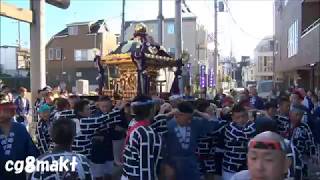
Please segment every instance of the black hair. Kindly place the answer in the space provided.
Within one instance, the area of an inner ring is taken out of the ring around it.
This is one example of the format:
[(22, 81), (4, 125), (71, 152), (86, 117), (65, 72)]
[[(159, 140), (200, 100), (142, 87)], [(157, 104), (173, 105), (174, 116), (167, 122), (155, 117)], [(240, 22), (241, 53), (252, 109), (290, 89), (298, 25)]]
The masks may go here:
[(75, 122), (72, 121), (72, 120), (65, 118), (60, 118), (57, 120), (53, 121), (53, 122), (50, 129), (50, 134), (52, 139), (55, 144), (65, 146), (69, 146), (71, 145), (76, 134), (76, 127)]
[(284, 96), (282, 96), (281, 98), (280, 96), (279, 105), (281, 105), (286, 102), (290, 103), (290, 99), (288, 97)]
[(80, 97), (77, 95), (71, 95), (67, 98), (70, 99), (79, 99), (80, 101)]
[(191, 90), (191, 86), (190, 85), (186, 85), (185, 88), (185, 89), (190, 90)]
[(38, 89), (37, 92), (39, 95), (42, 91), (42, 89)]
[[(135, 105), (131, 106), (132, 108), (133, 113), (136, 120), (142, 120), (149, 117), (153, 106), (153, 104), (152, 103), (148, 104), (150, 103), (146, 104), (140, 105)], [(147, 102), (152, 100), (152, 98), (148, 96), (144, 95), (139, 95), (135, 97), (132, 102)]]
[(238, 103), (234, 105), (232, 109), (232, 113), (246, 112), (246, 109), (240, 104)]
[(267, 110), (271, 108), (275, 108), (276, 109), (277, 108), (277, 104), (273, 102), (266, 102), (264, 106), (264, 109)]
[(74, 111), (77, 115), (79, 112), (83, 112), (83, 111), (86, 105), (87, 106), (91, 103), (87, 100), (81, 100), (77, 102), (74, 107)]
[(68, 93), (68, 91), (66, 90), (61, 90), (60, 93), (60, 95), (66, 93)]
[(193, 113), (194, 109), (193, 105), (189, 102), (185, 101), (181, 101), (183, 102), (178, 103), (177, 107), (180, 112), (185, 113), (189, 113), (189, 114)]
[(257, 134), (267, 131), (271, 131), (277, 133), (278, 133), (278, 131), (277, 122), (274, 120), (269, 119), (269, 118), (264, 117), (260, 117), (255, 120)]
[(70, 105), (70, 104), (68, 100), (64, 98), (57, 98), (56, 101), (56, 105), (57, 111), (61, 111), (66, 109), (71, 106)]
[(111, 98), (107, 96), (100, 96), (98, 100), (98, 102), (106, 101), (110, 102), (108, 101), (111, 101)]
[(45, 96), (46, 97), (54, 96), (53, 92), (50, 92), (50, 91), (46, 93)]
[(210, 102), (204, 99), (198, 99), (197, 101), (196, 99), (195, 105), (197, 110), (201, 112), (205, 112), (208, 107), (210, 106)]
[(319, 99), (317, 95), (312, 95), (311, 98), (315, 98), (316, 101), (320, 100)]

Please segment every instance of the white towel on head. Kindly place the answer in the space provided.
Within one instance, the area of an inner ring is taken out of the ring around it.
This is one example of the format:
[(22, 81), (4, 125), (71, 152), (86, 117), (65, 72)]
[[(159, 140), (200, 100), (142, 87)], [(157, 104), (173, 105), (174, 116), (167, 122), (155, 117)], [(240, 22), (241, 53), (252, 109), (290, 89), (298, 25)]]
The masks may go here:
[(169, 101), (172, 101), (182, 99), (182, 96), (178, 95), (173, 95), (169, 97)]

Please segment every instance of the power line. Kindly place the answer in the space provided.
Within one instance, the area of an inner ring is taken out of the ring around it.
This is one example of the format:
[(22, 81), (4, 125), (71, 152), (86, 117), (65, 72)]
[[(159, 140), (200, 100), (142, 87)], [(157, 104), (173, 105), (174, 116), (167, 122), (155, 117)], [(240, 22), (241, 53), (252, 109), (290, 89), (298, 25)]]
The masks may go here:
[(257, 36), (253, 35), (250, 33), (249, 33), (242, 28), (237, 22), (233, 16), (230, 9), (228, 5), (228, 1), (227, 3), (226, 0), (223, 0), (226, 7), (226, 10), (229, 15), (231, 18), (231, 19), (235, 25), (239, 28), (242, 33), (246, 34), (246, 35), (258, 40), (262, 40), (264, 38), (258, 38)]
[[(187, 12), (192, 14), (194, 16), (198, 16), (192, 12), (190, 8), (187, 4), (185, 0), (182, 0), (182, 2)], [(184, 12), (186, 11), (182, 10), (183, 13), (186, 13)]]
[(122, 15), (119, 15), (115, 16), (109, 17), (105, 19), (106, 22), (114, 20), (122, 17)]

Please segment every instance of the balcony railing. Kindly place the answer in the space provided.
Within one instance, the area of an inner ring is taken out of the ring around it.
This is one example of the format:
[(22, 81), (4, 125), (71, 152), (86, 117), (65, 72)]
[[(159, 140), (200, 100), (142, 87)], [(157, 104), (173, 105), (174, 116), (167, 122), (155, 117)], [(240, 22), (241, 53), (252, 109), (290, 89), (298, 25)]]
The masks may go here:
[(308, 27), (302, 31), (301, 36), (302, 37), (305, 35), (315, 27), (320, 24), (320, 18), (317, 19), (317, 20)]

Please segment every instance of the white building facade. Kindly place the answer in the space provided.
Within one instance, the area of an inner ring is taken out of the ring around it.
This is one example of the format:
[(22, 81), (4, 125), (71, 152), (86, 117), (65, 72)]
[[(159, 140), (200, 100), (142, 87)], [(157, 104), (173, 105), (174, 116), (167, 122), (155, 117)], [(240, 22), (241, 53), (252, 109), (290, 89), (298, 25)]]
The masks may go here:
[(254, 84), (256, 80), (256, 68), (255, 64), (251, 64), (248, 66), (244, 66), (242, 69), (242, 86), (244, 87), (248, 87), (249, 84)]
[(256, 78), (257, 81), (262, 80), (272, 80), (274, 72), (273, 71), (273, 54), (274, 56), (273, 49), (273, 38), (271, 37), (265, 37), (264, 39), (259, 42), (259, 43), (256, 47), (254, 53), (254, 60), (256, 72), (255, 74)]

